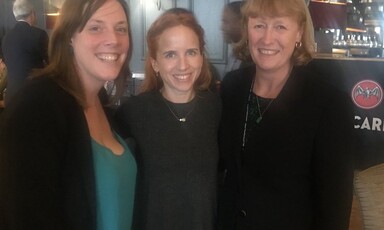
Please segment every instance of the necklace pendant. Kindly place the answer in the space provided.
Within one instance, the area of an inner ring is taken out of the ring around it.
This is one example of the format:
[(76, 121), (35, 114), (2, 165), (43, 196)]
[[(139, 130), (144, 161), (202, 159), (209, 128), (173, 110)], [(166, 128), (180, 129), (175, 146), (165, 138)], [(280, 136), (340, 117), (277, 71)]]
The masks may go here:
[(260, 123), (262, 119), (262, 116), (261, 116), (256, 119), (256, 123)]
[(186, 122), (186, 118), (180, 118), (179, 121), (182, 122)]

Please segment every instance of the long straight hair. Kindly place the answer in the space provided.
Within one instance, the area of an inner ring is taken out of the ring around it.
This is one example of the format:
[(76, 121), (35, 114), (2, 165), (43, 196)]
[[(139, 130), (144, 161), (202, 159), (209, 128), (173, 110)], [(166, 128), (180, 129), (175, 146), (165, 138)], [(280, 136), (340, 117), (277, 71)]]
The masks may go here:
[[(86, 107), (86, 100), (84, 92), (84, 87), (76, 67), (75, 66), (74, 54), (71, 44), (71, 39), (76, 32), (81, 32), (90, 18), (107, 0), (66, 0), (62, 7), (60, 15), (56, 23), (51, 36), (49, 44), (49, 63), (47, 67), (42, 70), (33, 73), (32, 77), (46, 76), (50, 77), (60, 85), (65, 90), (76, 99), (81, 106)], [(127, 57), (120, 72), (115, 80), (116, 92), (111, 99), (110, 104), (112, 104), (116, 102), (125, 90), (126, 84), (126, 79), (132, 75), (129, 67), (129, 63), (132, 55), (132, 44), (128, 51)], [(128, 34), (130, 42), (132, 42), (131, 36), (128, 6), (126, 4), (124, 0), (116, 0), (121, 4), (125, 12), (129, 28)]]

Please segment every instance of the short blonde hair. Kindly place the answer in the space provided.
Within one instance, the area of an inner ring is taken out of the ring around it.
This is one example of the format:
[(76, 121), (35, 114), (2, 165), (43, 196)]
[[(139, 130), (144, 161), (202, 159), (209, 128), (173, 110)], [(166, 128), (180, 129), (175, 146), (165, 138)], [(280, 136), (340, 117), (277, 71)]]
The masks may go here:
[(238, 42), (234, 48), (234, 52), (241, 60), (251, 60), (251, 59), (248, 47), (248, 35), (247, 26), (249, 18), (262, 17), (270, 17), (287, 16), (296, 18), (298, 24), (303, 29), (303, 33), (301, 41), (302, 45), (294, 50), (291, 58), (294, 65), (303, 65), (309, 62), (313, 57), (315, 49), (314, 32), (312, 21), (308, 8), (304, 0), (247, 0), (242, 8), (243, 26), (244, 37)]

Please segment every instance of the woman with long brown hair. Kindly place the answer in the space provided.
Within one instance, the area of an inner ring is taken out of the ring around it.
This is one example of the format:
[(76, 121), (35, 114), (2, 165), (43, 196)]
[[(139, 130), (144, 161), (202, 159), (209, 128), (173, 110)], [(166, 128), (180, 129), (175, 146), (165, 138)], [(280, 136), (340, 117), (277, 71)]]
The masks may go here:
[(53, 31), (49, 46), (50, 64), (40, 72), (35, 73), (33, 77), (14, 99), (13, 103), (5, 109), (1, 122), (0, 136), (0, 229), (77, 229), (86, 230), (104, 229), (125, 230), (131, 228), (136, 174), (136, 163), (127, 145), (113, 130), (103, 103), (99, 96), (106, 81), (114, 81), (118, 92), (122, 92), (125, 80), (130, 74), (128, 63), (131, 55), (131, 46), (129, 16), (125, 2), (121, 0), (66, 0), (62, 7), (60, 17)]

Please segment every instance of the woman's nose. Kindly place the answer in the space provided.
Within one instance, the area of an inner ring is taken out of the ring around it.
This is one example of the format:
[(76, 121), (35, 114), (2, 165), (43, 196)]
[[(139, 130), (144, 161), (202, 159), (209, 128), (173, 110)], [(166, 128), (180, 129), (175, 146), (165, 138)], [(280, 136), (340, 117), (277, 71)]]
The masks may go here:
[(272, 42), (273, 40), (274, 35), (273, 34), (273, 30), (269, 29), (266, 29), (262, 37), (262, 41), (266, 44), (268, 44)]
[(118, 43), (118, 37), (117, 32), (113, 31), (109, 31), (104, 34), (106, 34), (105, 43), (107, 45), (113, 45)]
[(179, 69), (187, 69), (189, 65), (189, 62), (187, 57), (182, 56), (179, 61)]

